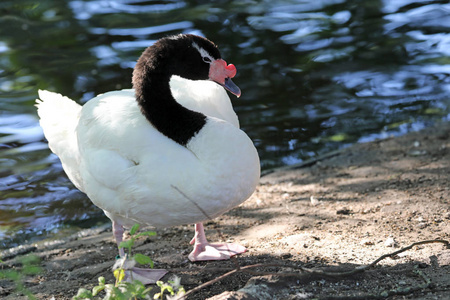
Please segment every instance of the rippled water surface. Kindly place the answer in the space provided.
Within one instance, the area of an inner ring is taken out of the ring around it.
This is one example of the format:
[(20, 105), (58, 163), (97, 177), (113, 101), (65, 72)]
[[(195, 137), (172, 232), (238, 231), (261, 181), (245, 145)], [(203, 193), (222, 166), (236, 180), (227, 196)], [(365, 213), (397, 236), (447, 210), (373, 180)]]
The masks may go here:
[(65, 176), (58, 159), (49, 151), (38, 122), (33, 104), (39, 88), (56, 91), (83, 103), (97, 94), (112, 90), (131, 87), (130, 79), (133, 66), (143, 49), (165, 35), (183, 32), (206, 36), (218, 44), (225, 59), (237, 66), (238, 74), (235, 80), (242, 90), (242, 98), (233, 100), (243, 128), (254, 141), (258, 149), (263, 169), (295, 163), (358, 142), (363, 142), (420, 129), (438, 121), (450, 119), (450, 4), (446, 1), (417, 1), (411, 0), (357, 1), (331, 0), (301, 1), (141, 1), (135, 0), (87, 1), (47, 1), (3, 0), (0, 4), (0, 249), (35, 240), (75, 228), (86, 227), (105, 221), (101, 211), (93, 206), (85, 195), (75, 189)]

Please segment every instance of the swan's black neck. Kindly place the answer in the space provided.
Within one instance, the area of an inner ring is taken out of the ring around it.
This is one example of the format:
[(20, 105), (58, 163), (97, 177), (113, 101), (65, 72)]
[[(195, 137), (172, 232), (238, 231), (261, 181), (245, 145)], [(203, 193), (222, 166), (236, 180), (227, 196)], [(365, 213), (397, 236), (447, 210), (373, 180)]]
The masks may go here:
[(171, 77), (163, 77), (156, 75), (146, 78), (146, 84), (141, 91), (136, 90), (136, 98), (142, 112), (149, 122), (160, 132), (181, 145), (184, 146), (199, 132), (206, 123), (206, 116), (200, 113), (188, 109), (176, 102), (171, 92), (169, 82)]
[(201, 57), (197, 50), (192, 47), (192, 40), (186, 39), (165, 39), (146, 49), (138, 61), (133, 73), (133, 85), (135, 89), (136, 99), (143, 114), (152, 125), (159, 131), (176, 142), (184, 146), (201, 130), (206, 123), (206, 116), (201, 113), (190, 110), (179, 104), (174, 98), (170, 89), (170, 79), (172, 75), (178, 75), (185, 78), (195, 80), (208, 79), (209, 66), (201, 61)]

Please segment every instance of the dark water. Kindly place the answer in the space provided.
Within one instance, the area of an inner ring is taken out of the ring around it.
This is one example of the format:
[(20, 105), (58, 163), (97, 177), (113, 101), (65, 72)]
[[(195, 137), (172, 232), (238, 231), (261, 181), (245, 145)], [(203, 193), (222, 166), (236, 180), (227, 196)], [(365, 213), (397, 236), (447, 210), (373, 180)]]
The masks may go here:
[(133, 65), (143, 49), (162, 36), (183, 32), (204, 35), (219, 45), (224, 58), (237, 66), (238, 74), (235, 81), (242, 89), (242, 98), (233, 100), (243, 128), (254, 141), (260, 154), (263, 169), (295, 163), (352, 144), (418, 130), (440, 120), (450, 120), (450, 4), (446, 1), (419, 1), (409, 0), (359, 1), (329, 0), (303, 1), (140, 1), (136, 0), (104, 1), (33, 1), (3, 0), (0, 4), (0, 249), (77, 228), (90, 226), (106, 220), (100, 211), (91, 205), (88, 199), (74, 188), (65, 176), (58, 160), (47, 148), (33, 105), (38, 89), (56, 91), (82, 103), (105, 91), (131, 87), (130, 78)]

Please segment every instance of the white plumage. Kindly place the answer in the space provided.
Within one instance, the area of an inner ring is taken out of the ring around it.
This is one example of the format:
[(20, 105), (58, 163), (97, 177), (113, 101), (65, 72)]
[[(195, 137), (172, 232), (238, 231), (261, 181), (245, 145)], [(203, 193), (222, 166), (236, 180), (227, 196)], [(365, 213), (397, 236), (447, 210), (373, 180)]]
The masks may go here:
[[(238, 127), (238, 120), (231, 106), (229, 98), (224, 89), (212, 82), (187, 80), (176, 77), (170, 81), (175, 100), (187, 107), (199, 111), (208, 116), (207, 126), (184, 147), (179, 145), (156, 130), (141, 113), (137, 105), (133, 89), (110, 92), (100, 95), (87, 102), (83, 107), (66, 97), (46, 91), (39, 91), (40, 101), (37, 105), (40, 121), (51, 150), (60, 157), (64, 170), (76, 187), (87, 194), (93, 202), (114, 218), (119, 218), (126, 227), (131, 226), (136, 222), (160, 228), (177, 225), (200, 222), (220, 215), (239, 204), (252, 194), (259, 179), (259, 162), (253, 143)], [(195, 201), (205, 212), (200, 211), (189, 199)]]
[[(244, 132), (239, 129), (239, 122), (226, 92), (221, 86), (211, 81), (198, 80), (194, 81), (171, 75), (170, 91), (176, 102), (189, 109), (206, 115), (205, 125), (183, 146), (160, 132), (143, 114), (136, 100), (135, 91), (131, 89), (111, 92), (99, 95), (81, 106), (68, 98), (48, 91), (39, 91), (38, 110), (40, 121), (51, 150), (60, 157), (64, 170), (76, 187), (88, 195), (92, 202), (102, 209), (113, 222), (117, 243), (121, 241), (122, 226), (129, 227), (136, 223), (153, 226), (159, 228), (184, 224), (199, 223), (222, 214), (243, 202), (252, 194), (259, 180), (260, 171), (258, 155), (252, 142)], [(197, 224), (195, 242), (197, 248), (190, 256), (191, 260), (220, 259), (245, 251), (243, 247), (233, 244), (215, 244), (218, 254), (204, 249), (214, 245), (206, 242), (201, 224)], [(177, 120), (166, 120), (173, 123)], [(154, 277), (149, 282), (158, 278)]]

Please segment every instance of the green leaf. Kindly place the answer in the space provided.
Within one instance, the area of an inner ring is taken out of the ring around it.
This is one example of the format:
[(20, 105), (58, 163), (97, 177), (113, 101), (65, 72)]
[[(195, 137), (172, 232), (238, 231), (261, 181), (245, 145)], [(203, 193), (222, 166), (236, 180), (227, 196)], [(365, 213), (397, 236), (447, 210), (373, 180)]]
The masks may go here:
[(79, 288), (77, 295), (72, 299), (92, 299), (93, 297), (92, 293), (88, 290), (84, 288)]
[(126, 291), (122, 293), (121, 288), (115, 286), (111, 286), (110, 293), (110, 297), (106, 299), (121, 300), (130, 300), (130, 297), (127, 297), (127, 286), (124, 290)]
[(92, 291), (92, 295), (95, 296), (100, 292), (105, 289), (105, 288), (104, 284), (103, 286), (95, 286)]
[(136, 262), (143, 265), (150, 264), (152, 269), (153, 267), (153, 263), (152, 259), (148, 256), (138, 253), (134, 255), (133, 258)]
[(24, 265), (38, 265), (40, 262), (40, 258), (38, 256), (29, 254), (31, 255), (24, 256), (18, 260)]
[(119, 244), (119, 248), (125, 248), (129, 249), (133, 247), (134, 245), (134, 239), (132, 239), (127, 241), (123, 241)]
[(36, 275), (42, 272), (42, 268), (38, 266), (28, 265), (27, 265), (22, 269), (22, 273), (26, 275)]
[(150, 237), (152, 236), (156, 236), (156, 232), (154, 231), (144, 231), (146, 232), (142, 232), (135, 236), (137, 237), (146, 236)]
[(334, 136), (329, 137), (329, 140), (333, 142), (343, 142), (347, 140), (348, 140), (349, 136), (348, 135), (344, 133), (339, 133), (341, 134), (332, 135)]
[(174, 295), (174, 291), (172, 286), (168, 285), (167, 284), (166, 289), (169, 293), (170, 292), (171, 295)]
[(8, 271), (2, 272), (3, 274), (3, 278), (6, 278), (14, 281), (18, 281), (21, 277), (21, 276), (18, 272), (13, 270), (14, 271)]
[(140, 225), (136, 223), (136, 224), (133, 225), (130, 231), (130, 235), (134, 235), (139, 229)]
[(33, 295), (34, 294), (25, 288), (21, 289), (20, 292), (24, 294), (28, 299), (29, 300), (37, 300), (37, 298)]
[(183, 286), (180, 286), (178, 290), (177, 295), (184, 295), (186, 292)]

